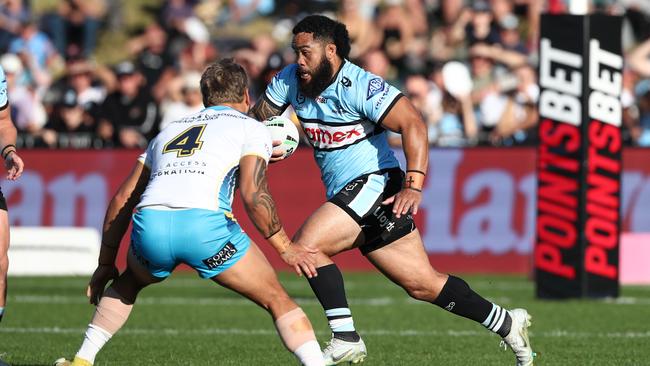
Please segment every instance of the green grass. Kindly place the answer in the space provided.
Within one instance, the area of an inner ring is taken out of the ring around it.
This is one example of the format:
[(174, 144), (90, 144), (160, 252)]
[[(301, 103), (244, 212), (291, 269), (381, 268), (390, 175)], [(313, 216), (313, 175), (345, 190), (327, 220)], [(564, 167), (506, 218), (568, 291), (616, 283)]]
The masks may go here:
[[(295, 365), (294, 359), (282, 346), (266, 313), (236, 294), (189, 274), (176, 274), (166, 281), (144, 290), (127, 324), (101, 351), (95, 365)], [(507, 307), (524, 306), (534, 315), (530, 341), (539, 354), (536, 365), (650, 365), (650, 287), (624, 287), (620, 301), (542, 301), (534, 299), (533, 284), (522, 277), (468, 276), (467, 279), (476, 291)], [(409, 300), (401, 290), (376, 273), (345, 273), (346, 284), (356, 325), (364, 337), (370, 354), (364, 365), (514, 365), (512, 353), (498, 349), (499, 338), (473, 322), (456, 317), (434, 306)], [(11, 278), (9, 304), (5, 318), (0, 327), (0, 356), (12, 365), (50, 365), (55, 358), (73, 356), (80, 344), (84, 330), (93, 312), (84, 295), (87, 278)], [(329, 339), (329, 332), (321, 309), (305, 280), (283, 273), (281, 280), (291, 295), (295, 297), (311, 319), (321, 343)]]

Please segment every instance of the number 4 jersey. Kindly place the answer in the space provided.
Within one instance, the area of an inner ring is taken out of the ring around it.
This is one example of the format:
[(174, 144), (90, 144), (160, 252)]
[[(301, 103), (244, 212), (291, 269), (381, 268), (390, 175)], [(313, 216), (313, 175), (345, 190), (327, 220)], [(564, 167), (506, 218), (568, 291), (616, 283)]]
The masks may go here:
[(162, 206), (173, 208), (200, 208), (217, 211), (221, 210), (230, 212), (233, 196), (236, 189), (240, 159), (247, 155), (256, 155), (268, 162), (272, 152), (272, 143), (270, 133), (263, 124), (229, 107), (215, 106), (173, 122), (156, 136), (150, 143), (146, 151), (138, 159), (151, 170), (150, 180), (137, 207)]

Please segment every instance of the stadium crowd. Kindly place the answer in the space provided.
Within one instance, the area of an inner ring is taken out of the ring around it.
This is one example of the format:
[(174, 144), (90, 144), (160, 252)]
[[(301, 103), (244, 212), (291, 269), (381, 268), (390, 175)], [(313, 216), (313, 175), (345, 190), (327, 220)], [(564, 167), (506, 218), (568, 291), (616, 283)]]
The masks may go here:
[[(545, 11), (560, 13), (567, 10), (563, 0), (214, 0), (162, 0), (156, 8), (147, 8), (153, 20), (136, 29), (129, 29), (130, 38), (121, 43), (102, 36), (125, 26), (124, 2), (102, 0), (60, 0), (53, 9), (36, 12), (30, 0), (3, 0), (0, 6), (0, 64), (6, 72), (13, 119), (19, 132), (18, 148), (144, 148), (151, 137), (177, 117), (203, 109), (199, 87), (200, 74), (206, 65), (218, 57), (232, 56), (246, 67), (253, 84), (250, 89), (254, 101), (259, 97), (274, 74), (295, 57), (289, 43), (293, 25), (306, 14), (317, 12), (332, 16), (347, 25), (352, 43), (351, 59), (401, 89), (419, 110), (428, 126), (429, 143), (434, 146), (503, 146), (535, 144), (537, 116), (536, 104), (539, 93), (536, 77), (536, 69), (540, 14)], [(629, 146), (650, 146), (650, 3), (644, 0), (595, 0), (592, 10), (624, 16), (623, 42), (626, 58), (623, 84), (624, 138)], [(123, 60), (113, 63), (105, 62), (95, 54), (103, 41), (104, 47), (125, 55)], [(457, 86), (465, 74), (471, 82), (469, 90)], [(399, 144), (400, 138), (390, 138), (391, 143)]]

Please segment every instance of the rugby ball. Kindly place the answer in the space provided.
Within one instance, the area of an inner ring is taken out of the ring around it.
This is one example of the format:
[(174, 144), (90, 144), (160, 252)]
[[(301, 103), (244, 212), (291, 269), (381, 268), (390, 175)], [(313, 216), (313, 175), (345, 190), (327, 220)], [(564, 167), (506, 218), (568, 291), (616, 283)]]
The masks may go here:
[(283, 152), (282, 158), (286, 158), (293, 154), (299, 143), (299, 133), (294, 123), (288, 118), (281, 116), (273, 116), (264, 121), (264, 123), (269, 130), (273, 141), (281, 141), (281, 144), (273, 148), (274, 153), (281, 151)]

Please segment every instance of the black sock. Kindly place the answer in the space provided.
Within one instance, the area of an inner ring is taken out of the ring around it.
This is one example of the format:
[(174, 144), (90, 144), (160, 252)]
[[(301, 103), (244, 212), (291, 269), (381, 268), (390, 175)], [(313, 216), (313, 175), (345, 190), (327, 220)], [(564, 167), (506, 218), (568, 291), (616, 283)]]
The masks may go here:
[(480, 323), (490, 330), (504, 338), (510, 331), (512, 320), (509, 313), (498, 305), (494, 304), (490, 302), (473, 291), (465, 281), (460, 278), (450, 275), (445, 285), (434, 303), (440, 307), (453, 313)]
[(331, 264), (317, 268), (318, 276), (308, 279), (309, 284), (325, 311), (327, 318), (334, 337), (347, 341), (357, 342), (360, 338), (354, 327), (352, 316), (347, 302), (342, 274), (335, 264)]

